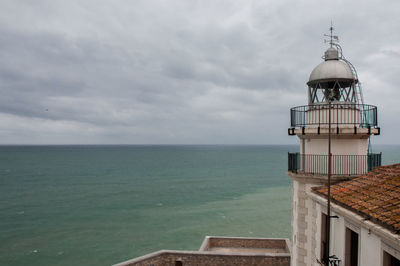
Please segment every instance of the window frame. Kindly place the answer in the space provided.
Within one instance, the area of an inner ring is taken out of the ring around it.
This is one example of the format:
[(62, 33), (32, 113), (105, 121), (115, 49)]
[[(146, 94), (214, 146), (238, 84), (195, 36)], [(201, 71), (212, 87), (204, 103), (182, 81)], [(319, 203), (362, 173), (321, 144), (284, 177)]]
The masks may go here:
[(400, 251), (394, 248), (393, 249), (393, 245), (390, 245), (382, 241), (381, 244), (381, 265), (384, 266), (385, 266), (384, 264), (385, 260), (384, 262), (385, 253), (386, 253), (391, 256), (397, 259), (398, 260), (400, 260)]
[(344, 228), (344, 243), (343, 248), (344, 262), (343, 260), (345, 266), (349, 265), (347, 260), (348, 258), (348, 252), (347, 254), (348, 245), (351, 243), (348, 243), (348, 230), (353, 232), (358, 235), (357, 242), (358, 240), (357, 255), (357, 266), (360, 266), (361, 252), (361, 231), (359, 227), (347, 221), (345, 221)]

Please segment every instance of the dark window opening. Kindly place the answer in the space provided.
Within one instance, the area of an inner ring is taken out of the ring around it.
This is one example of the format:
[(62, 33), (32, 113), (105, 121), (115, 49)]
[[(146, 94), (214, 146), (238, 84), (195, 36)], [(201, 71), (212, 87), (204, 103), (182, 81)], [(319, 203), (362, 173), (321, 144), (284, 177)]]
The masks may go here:
[(320, 260), (323, 261), (327, 254), (326, 253), (326, 245), (327, 245), (326, 241), (327, 219), (327, 215), (326, 215), (323, 213), (321, 213), (321, 245)]
[(396, 258), (388, 253), (384, 251), (383, 258), (383, 266), (400, 266), (400, 260)]
[(359, 242), (359, 238), (357, 233), (348, 228), (346, 228), (346, 233), (345, 254), (345, 266), (358, 266), (358, 256)]
[(183, 266), (183, 262), (179, 260), (175, 261), (175, 266)]

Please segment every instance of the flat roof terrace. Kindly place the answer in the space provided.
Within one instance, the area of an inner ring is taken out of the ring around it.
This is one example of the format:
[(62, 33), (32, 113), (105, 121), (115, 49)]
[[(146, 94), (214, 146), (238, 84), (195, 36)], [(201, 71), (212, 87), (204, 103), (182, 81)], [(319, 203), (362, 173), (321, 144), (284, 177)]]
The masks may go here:
[(207, 236), (203, 242), (200, 251), (207, 251), (227, 253), (259, 253), (263, 254), (267, 253), (278, 254), (289, 254), (289, 244), (287, 239), (258, 238), (231, 237), (225, 237)]

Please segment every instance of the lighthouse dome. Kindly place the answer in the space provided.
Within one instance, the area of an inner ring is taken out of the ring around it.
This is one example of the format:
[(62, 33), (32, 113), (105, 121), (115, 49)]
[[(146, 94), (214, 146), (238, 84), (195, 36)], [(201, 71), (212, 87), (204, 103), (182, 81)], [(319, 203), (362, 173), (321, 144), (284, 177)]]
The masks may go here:
[(326, 82), (337, 81), (344, 85), (348, 83), (352, 83), (353, 81), (357, 83), (356, 77), (350, 67), (349, 63), (344, 60), (340, 60), (341, 58), (339, 54), (338, 50), (331, 46), (331, 47), (326, 50), (324, 57), (325, 61), (316, 66), (311, 73), (309, 78), (308, 85), (312, 85), (317, 83)]
[(323, 81), (330, 81), (334, 80), (351, 82), (355, 79), (351, 70), (351, 69), (347, 63), (342, 61), (336, 60), (326, 60), (315, 67), (311, 73), (307, 84), (311, 85), (310, 84)]

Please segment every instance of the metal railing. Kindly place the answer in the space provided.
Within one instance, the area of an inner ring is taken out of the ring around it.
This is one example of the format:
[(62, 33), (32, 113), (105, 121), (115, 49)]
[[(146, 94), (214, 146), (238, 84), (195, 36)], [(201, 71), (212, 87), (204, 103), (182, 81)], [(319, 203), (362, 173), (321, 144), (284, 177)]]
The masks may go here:
[[(331, 107), (331, 122), (332, 126), (346, 125), (350, 125), (362, 127), (376, 127), (378, 124), (378, 120), (377, 107), (372, 105), (363, 104), (343, 103), (337, 104), (332, 102)], [(329, 124), (329, 113), (328, 104), (315, 104), (313, 105), (298, 106), (290, 109), (291, 128), (313, 125), (318, 126)]]
[[(367, 155), (332, 155), (332, 175), (353, 176), (365, 174), (376, 167), (381, 166), (382, 153), (371, 153)], [(319, 174), (326, 175), (328, 172), (328, 155), (317, 155), (294, 153), (288, 153), (288, 171), (299, 173), (297, 172), (308, 174)]]

